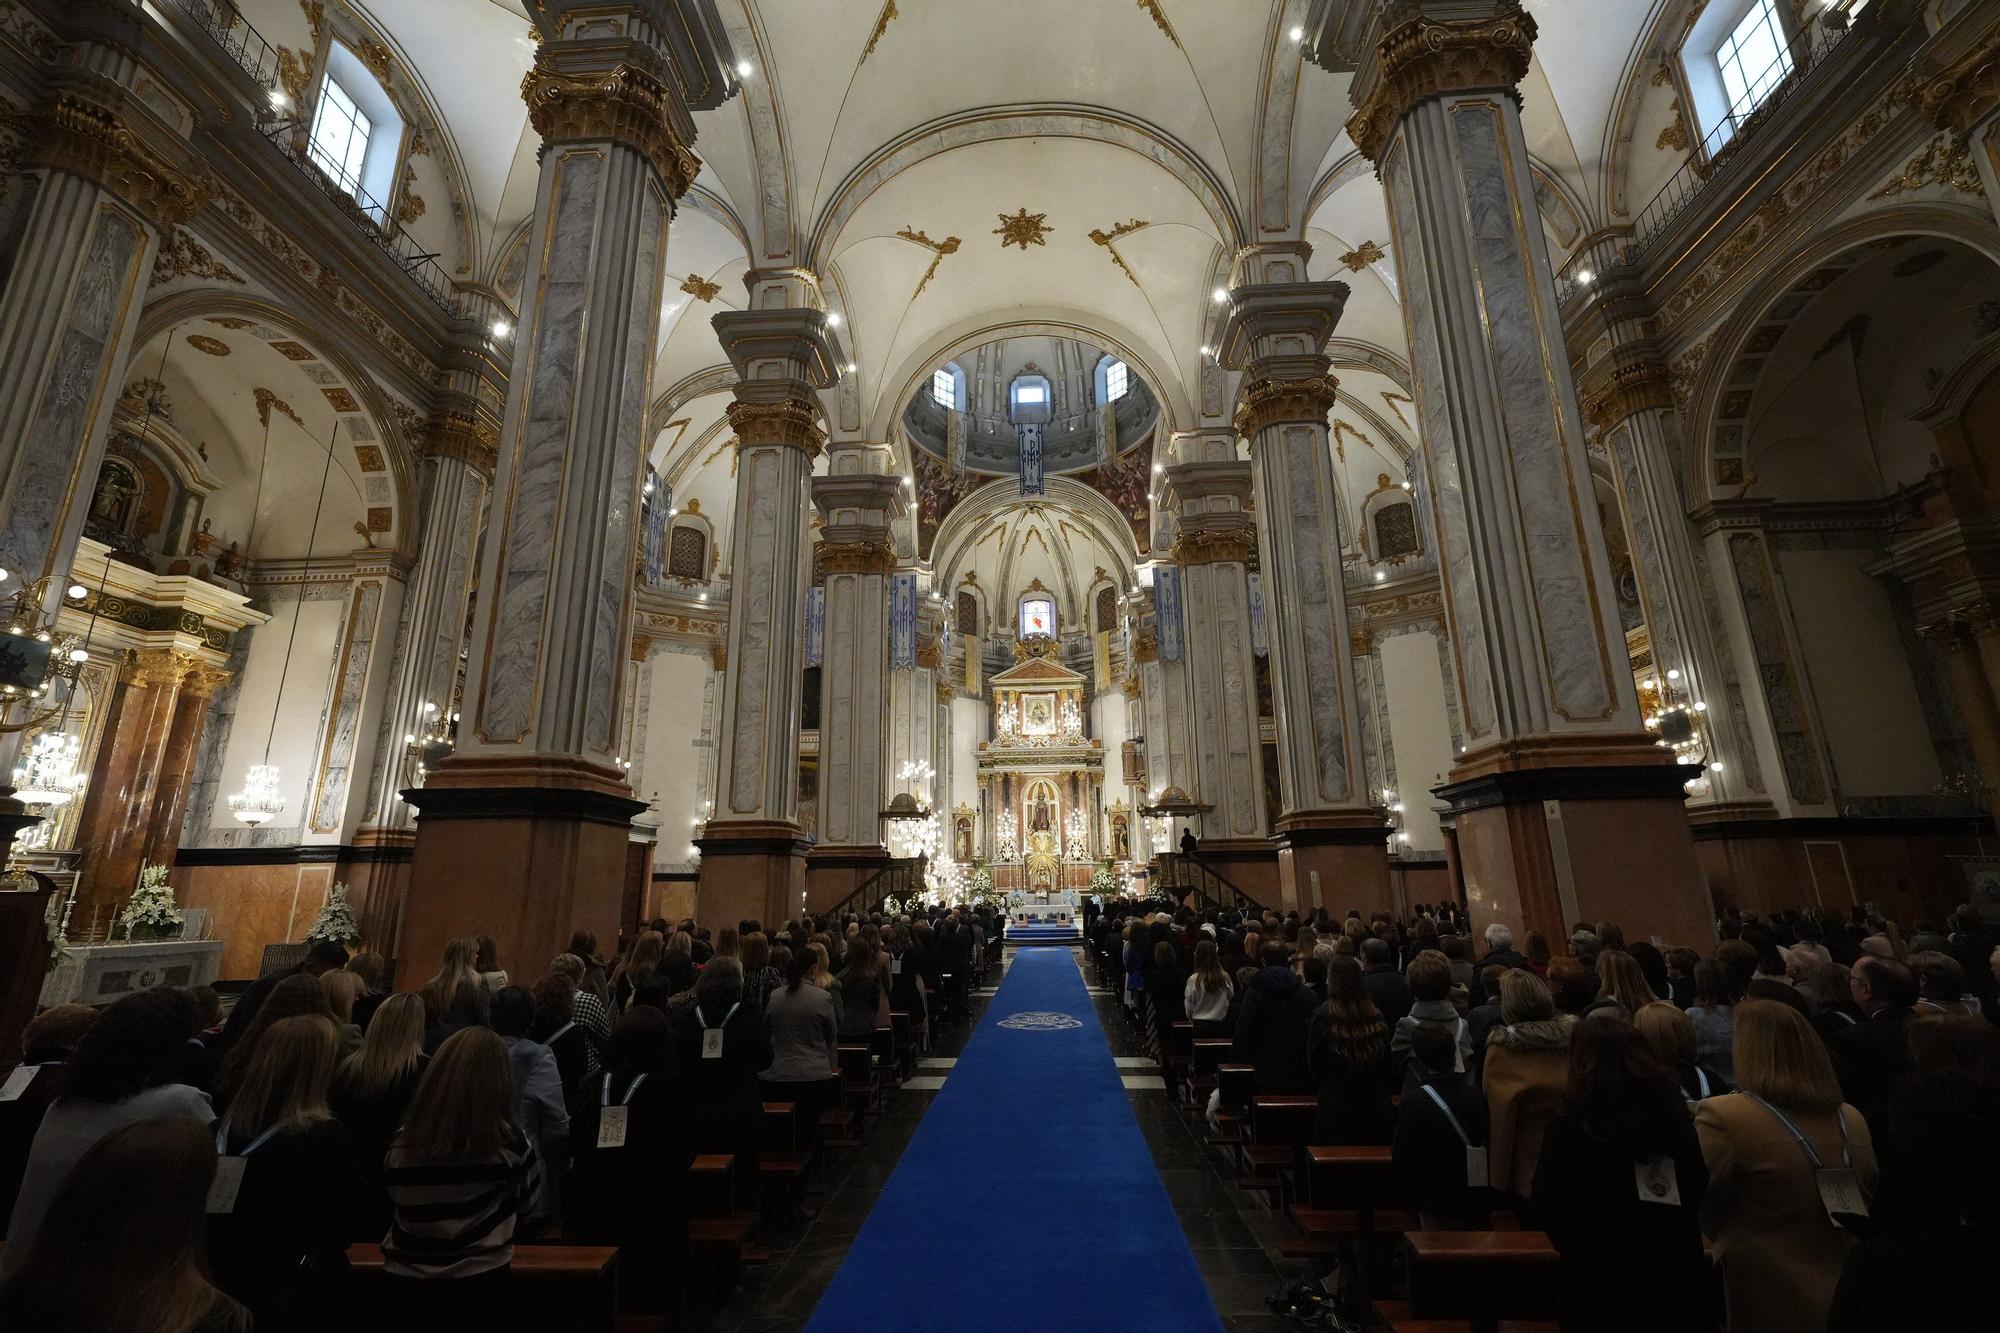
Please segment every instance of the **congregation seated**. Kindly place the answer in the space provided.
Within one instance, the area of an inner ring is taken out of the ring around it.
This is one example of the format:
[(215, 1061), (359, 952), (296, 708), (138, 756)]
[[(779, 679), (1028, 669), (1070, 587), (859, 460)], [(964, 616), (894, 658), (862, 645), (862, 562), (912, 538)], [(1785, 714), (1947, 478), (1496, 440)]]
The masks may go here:
[(1487, 1112), (1485, 1101), (1466, 1073), (1460, 1070), (1456, 1036), (1442, 1025), (1421, 1024), (1411, 1035), (1410, 1070), (1416, 1080), (1396, 1109), (1391, 1158), (1425, 1229), (1480, 1229), (1489, 1211), (1486, 1164)]

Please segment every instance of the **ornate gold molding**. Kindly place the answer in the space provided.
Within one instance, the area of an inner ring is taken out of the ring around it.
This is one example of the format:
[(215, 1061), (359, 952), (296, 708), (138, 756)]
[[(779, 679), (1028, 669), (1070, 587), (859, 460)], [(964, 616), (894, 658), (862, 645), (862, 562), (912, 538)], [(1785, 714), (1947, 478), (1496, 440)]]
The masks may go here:
[(28, 164), (72, 172), (111, 189), (152, 221), (164, 227), (185, 222), (202, 208), (211, 190), (204, 175), (168, 162), (138, 135), (119, 113), (68, 90), (59, 91), (29, 115)]
[(711, 655), (713, 666), (716, 671), (721, 671), (726, 668), (727, 660), (727, 646), (725, 640), (718, 638), (711, 643)]
[(941, 652), (937, 643), (931, 639), (916, 644), (915, 657), (916, 666), (920, 669), (935, 670), (941, 666)]
[(897, 561), (894, 550), (885, 539), (840, 542), (822, 540), (815, 548), (814, 575), (815, 581), (829, 574), (871, 574), (886, 575), (894, 571)]
[(189, 667), (181, 683), (181, 691), (184, 698), (207, 700), (232, 679), (232, 672), (196, 659)]
[(539, 61), (524, 78), (521, 89), (531, 123), (545, 143), (607, 139), (633, 146), (652, 162), (673, 199), (683, 196), (701, 170), (700, 158), (673, 132), (673, 94), (656, 76), (636, 66), (624, 63), (605, 73), (585, 75), (560, 72)]
[(127, 685), (143, 688), (177, 688), (199, 661), (194, 654), (180, 650), (163, 648), (132, 651), (124, 668), (123, 679)]
[(1131, 648), (1131, 654), (1135, 661), (1142, 664), (1158, 661), (1158, 647), (1155, 632), (1148, 628), (1143, 628), (1134, 633)]
[(949, 704), (956, 696), (956, 688), (952, 682), (940, 679), (936, 684), (936, 696), (939, 704)]
[(1256, 552), (1256, 536), (1254, 528), (1247, 525), (1222, 528), (1201, 527), (1183, 528), (1177, 533), (1172, 549), (1171, 558), (1175, 563), (1185, 565), (1201, 565), (1217, 563), (1249, 563)]
[(631, 644), (631, 660), (635, 663), (643, 663), (650, 654), (654, 641), (651, 635), (636, 632), (632, 635)]
[(1582, 405), (1584, 415), (1589, 424), (1600, 430), (1607, 430), (1644, 410), (1673, 408), (1675, 400), (1668, 374), (1664, 368), (1651, 362), (1631, 362), (1617, 366), (1610, 372), (1609, 383), (1584, 397)]
[(2000, 33), (1996, 33), (1964, 57), (1924, 76), (1916, 99), (1924, 115), (1962, 143), (1976, 124), (2000, 107)]
[(1357, 147), (1368, 160), (1376, 162), (1398, 120), (1418, 102), (1443, 93), (1479, 89), (1514, 89), (1529, 70), (1537, 27), (1530, 15), (1517, 8), (1495, 17), (1444, 21), (1422, 15), (1389, 31), (1380, 41), (1376, 74), (1364, 93), (1357, 95), (1357, 110), (1346, 126)]
[(1288, 423), (1312, 423), (1323, 427), (1327, 415), (1337, 400), (1337, 379), (1329, 373), (1299, 380), (1275, 380), (1255, 375), (1244, 382), (1234, 424), (1241, 435), (1254, 442), (1260, 431), (1269, 426)]
[(814, 405), (805, 399), (790, 398), (771, 403), (746, 402), (740, 399), (730, 402), (727, 415), (738, 442), (738, 449), (766, 445), (786, 445), (801, 449), (810, 457), (816, 457), (825, 448), (826, 436), (818, 424)]
[(496, 469), (498, 432), (481, 421), (475, 412), (460, 408), (448, 408), (433, 414), (416, 442), (422, 455), (458, 459), (477, 469), (490, 478)]
[(1135, 674), (1127, 674), (1121, 681), (1121, 687), (1124, 694), (1129, 698), (1136, 699), (1141, 697), (1142, 689), (1139, 677)]

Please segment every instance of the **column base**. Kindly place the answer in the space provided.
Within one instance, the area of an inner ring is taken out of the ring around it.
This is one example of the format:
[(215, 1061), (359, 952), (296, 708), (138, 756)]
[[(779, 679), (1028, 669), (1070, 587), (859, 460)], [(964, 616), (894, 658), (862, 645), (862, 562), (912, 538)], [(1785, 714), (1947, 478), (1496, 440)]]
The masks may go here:
[(413, 828), (370, 825), (357, 830), (351, 846), (368, 854), (352, 865), (349, 881), (349, 897), (366, 947), (393, 960), (399, 955), (399, 934), (412, 880), (412, 864), (416, 839)]
[(770, 929), (799, 914), (805, 905), (808, 845), (798, 825), (779, 821), (710, 823), (704, 836), (695, 841), (701, 855), (695, 903), (696, 921), (712, 930), (753, 919)]
[(1696, 858), (1682, 784), (1700, 769), (1671, 762), (1668, 756), (1634, 762), (1627, 761), (1497, 770), (1482, 761), (1469, 766), (1488, 770), (1469, 775), (1462, 766), (1434, 793), (1449, 804), (1455, 825), (1457, 859), (1474, 933), (1495, 920), (1521, 931), (1538, 930), (1558, 952), (1575, 922), (1616, 921), (1631, 941), (1652, 937), (1705, 950), (1715, 941), (1713, 905)]
[(805, 910), (815, 913), (829, 912), (863, 883), (889, 866), (892, 860), (886, 848), (874, 845), (836, 846), (816, 845), (807, 853), (805, 871)]
[(1308, 913), (1323, 906), (1338, 920), (1350, 909), (1366, 915), (1378, 910), (1393, 910), (1388, 855), (1389, 826), (1378, 813), (1366, 810), (1350, 811), (1319, 810), (1287, 813), (1276, 821), (1281, 910)]
[[(610, 770), (569, 758), (487, 761), (476, 759), (450, 759), (433, 772), (426, 786), (402, 793), (419, 812), (397, 958), (399, 988), (415, 986), (434, 972), (448, 939), (485, 932), (495, 940), (503, 965), (522, 975), (537, 975), (579, 929), (595, 932), (603, 949), (618, 938), (631, 818), (645, 809)], [(536, 785), (494, 784), (493, 777), (533, 775), (545, 778)]]

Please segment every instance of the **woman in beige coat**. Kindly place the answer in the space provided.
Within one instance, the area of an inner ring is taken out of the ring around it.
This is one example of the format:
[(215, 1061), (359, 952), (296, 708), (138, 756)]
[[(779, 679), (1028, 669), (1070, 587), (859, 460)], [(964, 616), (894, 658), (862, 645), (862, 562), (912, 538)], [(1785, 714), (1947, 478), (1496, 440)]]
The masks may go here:
[(1867, 1123), (1854, 1108), (1845, 1105), (1825, 1047), (1807, 1020), (1786, 1004), (1750, 1000), (1734, 1010), (1734, 1068), (1740, 1092), (1704, 1100), (1695, 1107), (1695, 1121), (1710, 1179), (1701, 1222), (1721, 1266), (1730, 1329), (1769, 1333), (1818, 1333), (1825, 1329), (1834, 1291), (1855, 1236), (1830, 1220), (1821, 1198), (1815, 1161), (1829, 1169), (1852, 1169), (1864, 1198), (1873, 1196), (1878, 1170)]
[(1488, 1035), (1482, 1079), (1489, 1115), (1489, 1182), (1494, 1189), (1524, 1198), (1530, 1197), (1545, 1128), (1559, 1111), (1568, 1076), (1568, 1050), (1576, 1019), (1567, 1015), (1557, 1016), (1549, 989), (1529, 971), (1509, 970), (1501, 981), (1501, 1023)]

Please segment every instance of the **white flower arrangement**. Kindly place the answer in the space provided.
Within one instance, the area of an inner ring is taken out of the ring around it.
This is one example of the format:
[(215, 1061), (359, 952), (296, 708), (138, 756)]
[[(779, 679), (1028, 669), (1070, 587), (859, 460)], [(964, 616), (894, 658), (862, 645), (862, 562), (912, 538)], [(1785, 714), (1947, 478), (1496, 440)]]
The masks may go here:
[(177, 906), (172, 887), (167, 883), (168, 868), (163, 864), (147, 863), (142, 868), (138, 886), (117, 919), (128, 938), (137, 930), (150, 935), (165, 936), (179, 930), (185, 923), (185, 913)]
[(1099, 863), (1093, 872), (1090, 882), (1090, 892), (1105, 898), (1117, 897), (1120, 891), (1117, 877), (1108, 863)]
[(347, 902), (348, 884), (336, 881), (330, 888), (326, 899), (315, 921), (304, 937), (305, 943), (332, 942), (351, 949), (361, 940), (362, 932), (351, 907)]

